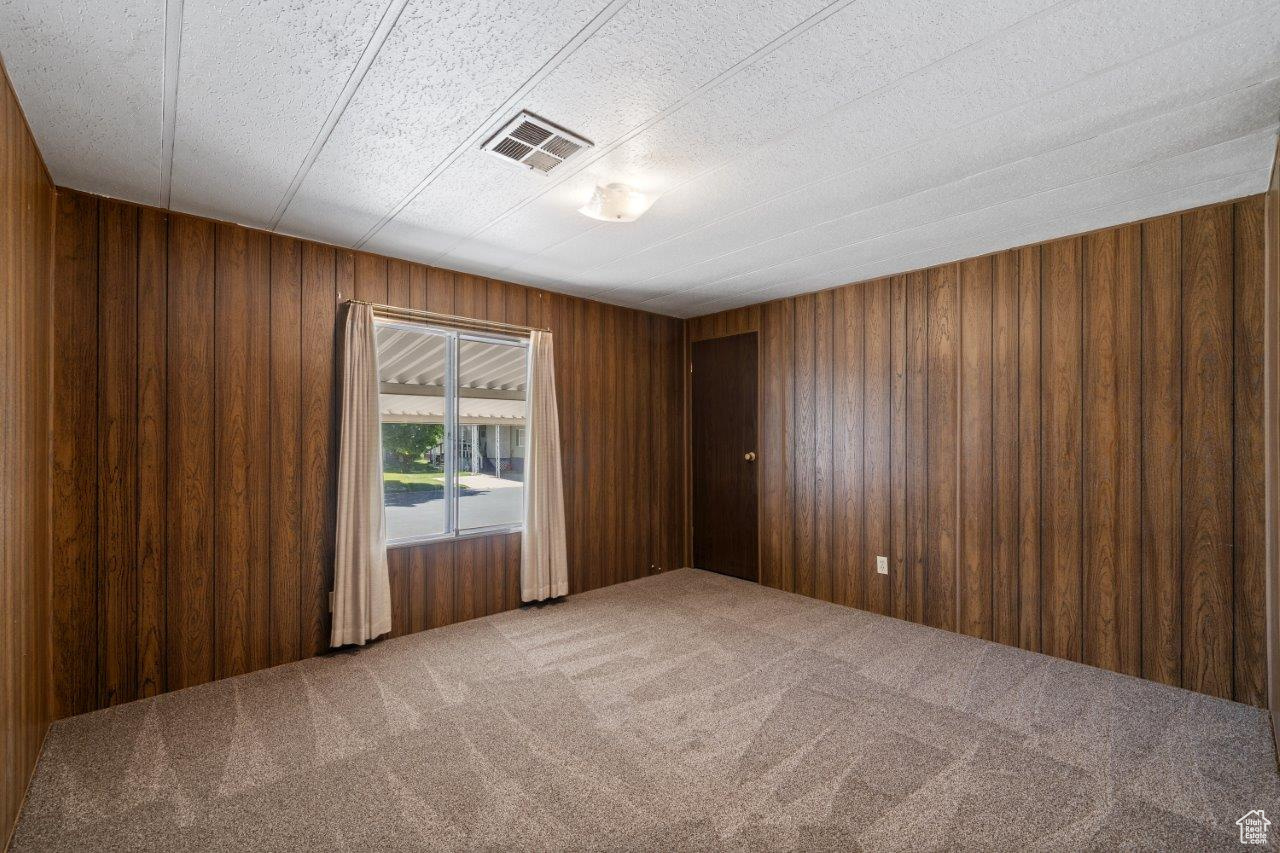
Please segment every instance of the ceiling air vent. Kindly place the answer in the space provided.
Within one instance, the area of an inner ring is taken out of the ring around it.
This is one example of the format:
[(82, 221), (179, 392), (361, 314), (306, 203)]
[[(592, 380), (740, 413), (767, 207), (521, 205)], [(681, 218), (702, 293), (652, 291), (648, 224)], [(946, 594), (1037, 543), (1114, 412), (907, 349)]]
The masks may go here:
[(544, 174), (549, 173), (563, 162), (578, 152), (592, 145), (589, 141), (528, 112), (522, 112), (517, 115), (483, 145), (484, 149), (504, 159)]

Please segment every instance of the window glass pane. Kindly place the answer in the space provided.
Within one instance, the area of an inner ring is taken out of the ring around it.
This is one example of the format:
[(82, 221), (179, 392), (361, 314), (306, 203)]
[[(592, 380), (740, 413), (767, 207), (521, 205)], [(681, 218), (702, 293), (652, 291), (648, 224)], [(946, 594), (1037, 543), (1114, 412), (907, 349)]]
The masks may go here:
[(446, 450), (445, 439), (448, 336), (412, 326), (378, 324), (377, 333), (379, 363), (385, 512), (388, 541), (446, 533), (450, 530), (445, 499)]
[(527, 359), (528, 351), (525, 345), (462, 337), (458, 342), (457, 459), (457, 479), (456, 490), (458, 529), (463, 530), (523, 523)]

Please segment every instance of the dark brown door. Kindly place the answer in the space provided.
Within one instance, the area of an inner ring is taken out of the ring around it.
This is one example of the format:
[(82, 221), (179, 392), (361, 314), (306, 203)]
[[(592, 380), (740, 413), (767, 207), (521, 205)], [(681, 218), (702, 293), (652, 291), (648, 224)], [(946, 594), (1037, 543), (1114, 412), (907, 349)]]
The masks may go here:
[(758, 580), (757, 455), (757, 334), (750, 333), (696, 342), (692, 346), (692, 549), (694, 566), (753, 581)]

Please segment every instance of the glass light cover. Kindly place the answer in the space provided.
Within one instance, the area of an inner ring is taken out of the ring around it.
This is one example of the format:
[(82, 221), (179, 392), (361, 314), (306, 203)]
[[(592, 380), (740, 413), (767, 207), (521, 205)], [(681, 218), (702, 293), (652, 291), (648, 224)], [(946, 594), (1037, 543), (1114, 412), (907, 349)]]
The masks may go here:
[(611, 183), (606, 185), (597, 185), (591, 198), (579, 211), (590, 218), (610, 222), (632, 222), (645, 213), (653, 203), (652, 198), (622, 183)]

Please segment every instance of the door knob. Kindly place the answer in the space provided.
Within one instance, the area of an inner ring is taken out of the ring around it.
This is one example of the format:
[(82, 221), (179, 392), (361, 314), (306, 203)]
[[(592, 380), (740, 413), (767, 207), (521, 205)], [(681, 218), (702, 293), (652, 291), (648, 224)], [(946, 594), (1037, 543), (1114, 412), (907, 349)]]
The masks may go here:
[(755, 452), (747, 452), (744, 456), (745, 461), (750, 463), (756, 461), (757, 456)]

